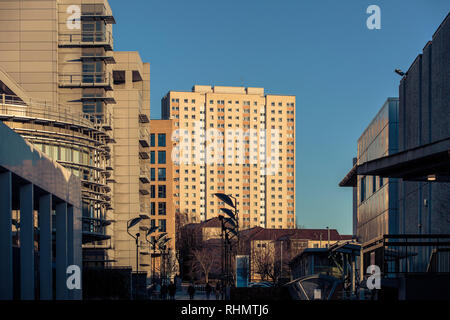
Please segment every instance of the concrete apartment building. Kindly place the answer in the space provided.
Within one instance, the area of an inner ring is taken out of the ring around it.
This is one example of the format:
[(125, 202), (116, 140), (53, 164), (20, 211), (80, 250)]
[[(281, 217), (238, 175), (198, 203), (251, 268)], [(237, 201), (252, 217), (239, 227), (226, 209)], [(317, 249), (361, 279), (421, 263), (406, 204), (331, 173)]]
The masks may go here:
[(175, 211), (188, 214), (193, 222), (205, 221), (218, 215), (222, 204), (214, 197), (214, 193), (226, 193), (237, 197), (240, 225), (242, 229), (258, 226), (273, 228), (295, 228), (295, 137), (295, 96), (289, 96), (265, 94), (263, 88), (228, 87), (195, 85), (191, 92), (170, 91), (162, 100), (162, 118), (173, 120), (174, 132), (172, 139), (174, 143), (174, 195)]
[[(149, 195), (140, 194), (140, 175), (148, 170), (148, 146), (148, 125), (150, 113), (150, 82), (149, 65), (142, 62), (137, 53), (125, 53), (113, 52), (112, 24), (116, 23), (107, 0), (1, 0), (0, 5), (0, 119), (46, 154), (66, 168), (81, 180), (82, 190), (83, 260), (86, 266), (124, 265), (136, 267), (131, 255), (135, 247), (126, 231), (126, 220), (139, 215), (145, 208)], [(149, 221), (143, 221), (142, 226), (148, 225)], [(118, 123), (113, 123), (113, 115)]]

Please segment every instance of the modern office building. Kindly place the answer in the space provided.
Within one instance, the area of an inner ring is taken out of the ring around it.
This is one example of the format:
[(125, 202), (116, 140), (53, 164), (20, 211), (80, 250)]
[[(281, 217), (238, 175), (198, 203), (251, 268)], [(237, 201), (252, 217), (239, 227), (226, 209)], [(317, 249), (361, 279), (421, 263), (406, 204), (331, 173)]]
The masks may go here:
[[(398, 192), (398, 179), (394, 178), (386, 178), (374, 176), (357, 176), (357, 204), (356, 217), (357, 221), (356, 232), (356, 237), (361, 243), (365, 243), (379, 237), (380, 234), (398, 234), (398, 206), (397, 202)], [(359, 165), (368, 161), (398, 152), (398, 106), (399, 102), (398, 98), (389, 98), (358, 140), (357, 163)]]
[[(116, 263), (130, 265), (128, 242), (130, 237), (125, 240), (126, 230), (123, 220), (131, 216), (139, 215), (146, 204), (145, 196), (139, 196), (139, 177), (141, 169), (145, 172), (145, 137), (148, 133), (150, 77), (148, 65), (142, 63), (137, 53), (123, 53), (113, 52), (112, 26), (115, 20), (107, 0), (44, 0), (40, 1), (24, 0), (1, 0), (0, 13), (0, 119), (45, 153), (79, 177), (82, 183), (83, 241), (84, 266), (101, 267)], [(117, 243), (111, 242), (111, 237), (117, 231)], [(114, 200), (114, 194), (117, 190), (120, 199)], [(113, 149), (115, 139), (119, 140), (119, 145)], [(122, 151), (127, 145), (128, 158)], [(114, 127), (113, 116), (117, 118), (118, 123)], [(118, 215), (113, 215), (117, 205)], [(115, 220), (119, 225), (113, 228)], [(118, 171), (113, 170), (117, 163)], [(115, 180), (119, 184), (114, 188)]]
[[(112, 246), (108, 253), (108, 259), (113, 261), (113, 266), (131, 266), (136, 271), (136, 248), (135, 241), (127, 232), (127, 221), (140, 216), (149, 217), (149, 199), (150, 195), (149, 180), (149, 139), (150, 135), (149, 128), (150, 102), (150, 63), (143, 63), (137, 52), (114, 52), (114, 58), (116, 62), (112, 67), (114, 96), (117, 103), (113, 105), (114, 133), (115, 143), (112, 148), (113, 155), (112, 159), (114, 171), (111, 177), (114, 179), (113, 193), (114, 221), (112, 230)], [(145, 231), (149, 226), (149, 219), (144, 220), (130, 232), (134, 233), (139, 232), (143, 235), (140, 240), (145, 243)], [(149, 267), (141, 266), (139, 270), (150, 272)]]
[[(112, 48), (111, 25), (114, 21), (107, 2), (79, 1), (45, 0), (43, 1), (2, 1), (0, 11), (0, 69), (2, 101), (2, 119), (18, 133), (81, 179), (83, 200), (83, 244), (102, 241), (109, 238), (105, 231), (105, 222), (110, 220), (111, 198), (110, 187), (107, 180), (111, 167), (110, 163), (111, 123), (109, 104), (115, 100), (111, 97), (112, 81), (109, 66)], [(72, 21), (72, 15), (79, 8), (81, 15), (81, 21)]]
[(226, 193), (236, 197), (239, 213), (240, 227), (244, 229), (256, 226), (275, 228), (295, 228), (295, 96), (289, 96), (265, 94), (263, 88), (208, 86), (195, 85), (191, 92), (170, 91), (162, 100), (162, 119), (172, 119), (174, 130), (172, 137), (174, 144), (174, 195), (175, 211), (188, 214), (193, 222), (199, 222), (218, 216), (221, 204), (213, 193)]
[(73, 265), (80, 267), (82, 258), (81, 243), (82, 220), (81, 215), (81, 181), (75, 174), (48, 157), (32, 144), (28, 142), (0, 121), (0, 289), (0, 300), (22, 299), (24, 300), (81, 299), (81, 287), (75, 287), (70, 290), (67, 285), (67, 267)]
[[(363, 271), (370, 265), (378, 265), (385, 278), (398, 278), (412, 273), (435, 272), (447, 272), (450, 261), (449, 249), (450, 229), (450, 170), (450, 127), (448, 122), (450, 111), (449, 103), (450, 91), (448, 78), (450, 67), (448, 38), (450, 29), (450, 20), (448, 15), (407, 72), (402, 74), (399, 90), (399, 98), (398, 107), (392, 105), (393, 101), (384, 106), (358, 142), (358, 162), (341, 182), (339, 186), (351, 186), (357, 189), (357, 217), (356, 226), (358, 241), (362, 243)], [(394, 282), (389, 284), (397, 289), (404, 286)]]

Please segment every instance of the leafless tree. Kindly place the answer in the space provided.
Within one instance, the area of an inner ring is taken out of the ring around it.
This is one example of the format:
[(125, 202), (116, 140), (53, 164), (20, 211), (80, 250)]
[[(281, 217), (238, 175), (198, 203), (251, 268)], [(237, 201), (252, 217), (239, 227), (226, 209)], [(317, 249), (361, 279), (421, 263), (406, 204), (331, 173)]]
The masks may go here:
[(206, 248), (200, 248), (192, 251), (192, 253), (194, 257), (196, 262), (196, 266), (200, 269), (203, 274), (205, 278), (205, 283), (209, 283), (209, 274), (212, 268), (215, 263), (215, 255), (210, 254), (210, 250)]
[(260, 274), (261, 280), (265, 281), (269, 280), (273, 282), (277, 282), (281, 274), (281, 266), (280, 260), (276, 258), (275, 251), (274, 247), (267, 243), (260, 247), (254, 248), (252, 255), (252, 262), (255, 273)]

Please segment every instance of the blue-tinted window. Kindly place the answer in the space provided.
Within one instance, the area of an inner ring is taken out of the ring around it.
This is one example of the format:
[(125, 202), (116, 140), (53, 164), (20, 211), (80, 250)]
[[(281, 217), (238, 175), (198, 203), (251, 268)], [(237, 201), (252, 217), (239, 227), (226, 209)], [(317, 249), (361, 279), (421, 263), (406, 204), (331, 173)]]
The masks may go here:
[(375, 193), (376, 191), (376, 176), (372, 176), (372, 193)]
[(150, 205), (150, 213), (151, 215), (155, 215), (156, 213), (156, 207), (155, 202), (151, 202)]
[(159, 219), (159, 230), (157, 231), (162, 232), (166, 232), (166, 220), (164, 219)]
[(158, 168), (158, 181), (166, 181), (166, 169), (164, 168)]
[(383, 186), (384, 178), (383, 177), (379, 177), (379, 187), (381, 188)]
[(166, 215), (166, 202), (159, 202), (158, 205), (158, 215)]
[(158, 164), (166, 164), (166, 151), (158, 151)]
[(156, 196), (156, 194), (155, 189), (156, 191), (155, 185), (151, 185), (150, 188), (150, 196), (151, 198), (155, 198)]
[(150, 171), (151, 181), (155, 181), (156, 180), (155, 177), (155, 168), (150, 168)]
[(158, 134), (158, 146), (161, 147), (165, 147), (166, 145), (166, 134)]
[(150, 134), (150, 145), (151, 147), (155, 147), (155, 134)]
[(166, 198), (166, 186), (164, 185), (159, 185), (158, 188), (158, 198)]
[(150, 151), (150, 162), (151, 164), (155, 164), (155, 151)]
[(360, 193), (360, 202), (363, 202), (365, 200), (366, 194), (365, 196), (366, 186), (366, 177), (362, 177), (364, 178), (361, 178)]

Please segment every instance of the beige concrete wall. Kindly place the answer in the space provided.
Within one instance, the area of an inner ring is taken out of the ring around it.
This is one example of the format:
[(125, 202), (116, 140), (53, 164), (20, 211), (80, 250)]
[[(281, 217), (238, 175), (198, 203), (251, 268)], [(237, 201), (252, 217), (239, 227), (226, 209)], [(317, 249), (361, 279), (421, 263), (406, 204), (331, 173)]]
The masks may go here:
[[(145, 133), (149, 140), (149, 124), (139, 123), (139, 113), (145, 113), (150, 118), (150, 65), (142, 62), (138, 52), (113, 52), (116, 63), (113, 67), (113, 71), (125, 71), (125, 84), (114, 85), (114, 96), (117, 103), (113, 107), (115, 144), (113, 148), (114, 178), (116, 182), (114, 186), (114, 217), (113, 246), (115, 265), (120, 266), (132, 266), (136, 271), (136, 249), (134, 240), (127, 233), (127, 221), (136, 217), (140, 214), (150, 214), (142, 210), (141, 205), (149, 203), (149, 195), (139, 194), (142, 188), (149, 190), (148, 185), (143, 184), (139, 179), (141, 169), (148, 170), (149, 164), (149, 159), (140, 159), (139, 152), (148, 152), (148, 148), (143, 148), (139, 142), (140, 134)], [(142, 236), (140, 245), (142, 246), (141, 251), (145, 250), (146, 245), (145, 236), (145, 231), (139, 230), (140, 226), (149, 226), (149, 220), (144, 220), (130, 231), (134, 234), (140, 232)], [(149, 256), (140, 255), (140, 264), (149, 264)], [(138, 73), (143, 80), (133, 82), (133, 72)], [(140, 271), (147, 271), (150, 275), (150, 267), (139, 266)]]
[(0, 65), (28, 94), (33, 99), (45, 100), (54, 104), (57, 100), (57, 54), (58, 42), (57, 4), (56, 0), (1, 0), (0, 5)]

